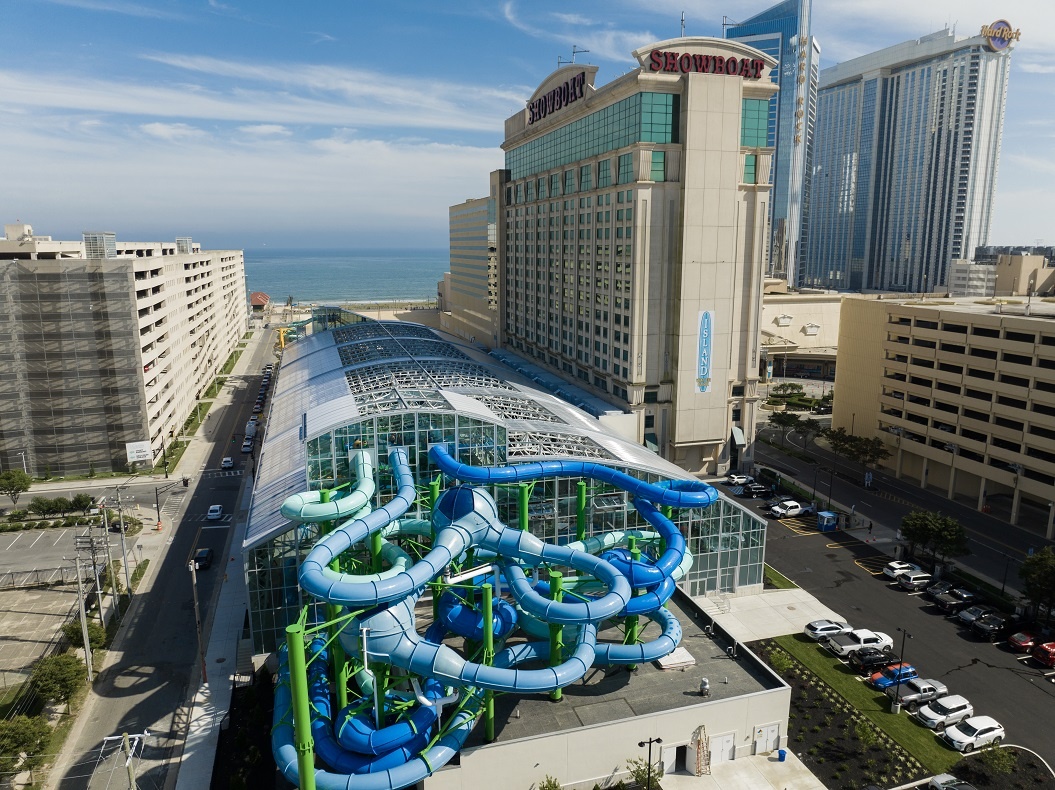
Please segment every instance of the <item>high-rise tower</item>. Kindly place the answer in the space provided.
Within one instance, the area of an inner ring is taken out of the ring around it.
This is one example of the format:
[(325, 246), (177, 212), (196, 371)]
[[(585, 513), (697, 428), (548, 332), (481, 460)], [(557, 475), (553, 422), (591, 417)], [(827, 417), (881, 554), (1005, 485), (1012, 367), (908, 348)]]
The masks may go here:
[(988, 243), (1010, 64), (1009, 55), (1018, 34), (1006, 21), (983, 27), (979, 35), (964, 37), (944, 30), (855, 59), (821, 72), (810, 206), (811, 216), (806, 254), (805, 284), (846, 290), (927, 291), (946, 282), (950, 261), (967, 257), (975, 247)]
[(793, 286), (802, 282), (801, 249), (804, 245), (809, 218), (809, 194), (813, 129), (815, 118), (819, 68), (820, 47), (811, 34), (811, 0), (786, 0), (742, 22), (727, 22), (724, 37), (741, 41), (774, 57), (779, 62), (770, 77), (781, 89), (770, 99), (768, 121), (768, 146), (774, 148), (771, 201), (769, 209), (770, 237), (769, 274), (787, 279)]

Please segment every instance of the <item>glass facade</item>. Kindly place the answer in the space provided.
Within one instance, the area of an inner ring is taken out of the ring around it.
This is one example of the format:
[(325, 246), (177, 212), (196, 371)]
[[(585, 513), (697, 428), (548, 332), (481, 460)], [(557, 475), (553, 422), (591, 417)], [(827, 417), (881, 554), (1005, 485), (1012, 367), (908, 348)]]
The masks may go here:
[(768, 143), (768, 100), (756, 99), (742, 99), (741, 135), (741, 145), (747, 147), (766, 147)]
[(506, 168), (510, 170), (511, 181), (641, 142), (676, 143), (678, 134), (680, 97), (672, 94), (640, 93), (601, 109), (522, 145), (506, 153)]
[[(395, 492), (392, 473), (386, 461), (389, 446), (406, 447), (420, 496), (406, 518), (429, 518), (427, 484), (439, 474), (426, 455), (430, 444), (443, 443), (460, 462), (475, 465), (505, 464), (509, 454), (506, 426), (456, 413), (417, 412), (378, 416), (348, 424), (306, 440), (307, 470), (306, 491), (355, 482), (348, 456), (359, 448), (373, 451), (376, 466), (374, 507), (386, 504)], [(710, 507), (675, 510), (672, 517), (681, 530), (696, 561), (679, 584), (688, 594), (701, 596), (716, 591), (729, 593), (762, 584), (766, 522), (729, 500), (720, 499)], [(283, 643), (285, 626), (296, 620), (303, 606), (320, 606), (314, 599), (301, 593), (297, 580), (300, 563), (323, 533), (317, 525), (291, 525), (289, 530), (247, 551), (247, 573), (254, 652), (270, 652)], [(545, 478), (532, 484), (527, 516), (532, 533), (549, 542), (563, 545), (575, 539), (577, 516), (577, 478)], [(587, 480), (587, 535), (630, 528), (651, 529), (631, 506), (628, 494), (605, 483)], [(501, 521), (510, 526), (519, 523), (519, 485), (497, 485), (486, 487), (497, 503)], [(608, 465), (653, 483), (667, 478), (663, 475), (620, 466), (617, 462)], [(360, 555), (343, 555), (343, 565), (353, 573), (356, 561), (366, 562), (365, 547)], [(407, 553), (427, 551), (420, 541), (400, 539)]]

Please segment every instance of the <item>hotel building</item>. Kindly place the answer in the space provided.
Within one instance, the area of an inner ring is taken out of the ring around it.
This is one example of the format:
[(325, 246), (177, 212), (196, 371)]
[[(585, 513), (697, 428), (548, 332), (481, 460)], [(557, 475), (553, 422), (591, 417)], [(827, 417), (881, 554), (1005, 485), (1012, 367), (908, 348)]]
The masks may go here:
[(865, 437), (882, 437), (891, 455), (884, 463), (898, 476), (975, 506), (1009, 514), (1009, 522), (1044, 529), (1049, 540), (1053, 534), (1055, 459), (1051, 444), (1055, 437), (1055, 304), (1025, 296), (1013, 300), (929, 299), (925, 302), (851, 297), (844, 299), (838, 347), (837, 391), (832, 424)]
[(769, 78), (776, 62), (769, 56), (731, 39), (683, 38), (650, 44), (633, 53), (640, 66), (604, 86), (594, 85), (597, 66), (565, 65), (546, 78), (524, 108), (505, 122), (506, 169), (493, 176), (497, 209), (501, 345), (633, 414), (632, 439), (657, 449), (662, 456), (690, 472), (715, 473), (751, 462), (759, 364), (759, 328), (762, 281), (768, 263), (768, 222), (773, 150), (769, 138), (769, 102), (778, 88)]
[(175, 439), (203, 392), (246, 332), (247, 310), (243, 255), (241, 251), (204, 251), (190, 239), (141, 243), (119, 242), (113, 233), (85, 233), (82, 242), (57, 241), (34, 234), (29, 224), (7, 224), (0, 244), (0, 324), (8, 341), (0, 353), (0, 463), (3, 469), (23, 469), (33, 476), (81, 474), (127, 470), (126, 444), (149, 443), (149, 455), (139, 466), (162, 465), (166, 445)]
[(976, 246), (987, 244), (993, 206), (1011, 53), (1018, 32), (999, 22), (974, 36), (957, 36), (947, 29), (821, 71), (810, 196), (810, 217), (803, 284), (846, 290), (925, 292), (948, 282), (950, 261), (966, 259)]
[[(496, 221), (497, 201), (495, 194), (499, 188), (492, 183), (492, 194), (486, 198), (471, 199), (449, 208), (450, 245), (450, 275), (441, 291), (442, 305), (441, 324), (444, 330), (464, 339), (494, 347), (499, 344), (497, 225)], [(492, 173), (492, 182), (498, 176)]]
[(800, 285), (802, 274), (800, 257), (804, 246), (808, 223), (808, 201), (812, 163), (813, 135), (816, 117), (820, 47), (811, 34), (812, 0), (785, 0), (741, 22), (729, 24), (725, 30), (725, 38), (740, 41), (768, 54), (778, 62), (770, 77), (781, 89), (770, 99), (766, 145), (774, 149), (771, 173), (769, 276), (784, 278), (793, 285)]

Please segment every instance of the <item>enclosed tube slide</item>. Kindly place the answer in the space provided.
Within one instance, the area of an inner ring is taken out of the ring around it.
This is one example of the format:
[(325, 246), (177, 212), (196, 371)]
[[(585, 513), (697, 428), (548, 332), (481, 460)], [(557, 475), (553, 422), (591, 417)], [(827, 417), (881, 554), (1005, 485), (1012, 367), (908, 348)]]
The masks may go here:
[(361, 450), (354, 454), (352, 460), (358, 482), (355, 488), (346, 495), (335, 498), (328, 502), (321, 502), (321, 491), (313, 491), (296, 494), (289, 497), (282, 504), (280, 510), (284, 517), (297, 523), (341, 520), (356, 514), (365, 507), (369, 505), (375, 491), (372, 462), (368, 452)]

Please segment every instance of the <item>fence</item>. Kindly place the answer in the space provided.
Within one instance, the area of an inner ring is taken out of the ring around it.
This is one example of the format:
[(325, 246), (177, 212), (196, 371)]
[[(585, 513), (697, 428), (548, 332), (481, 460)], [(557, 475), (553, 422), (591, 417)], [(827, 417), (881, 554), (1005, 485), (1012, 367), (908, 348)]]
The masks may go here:
[[(37, 587), (54, 586), (75, 583), (77, 579), (76, 567), (72, 565), (58, 568), (44, 569), (18, 570), (0, 573), (0, 589), (24, 589)], [(94, 581), (94, 571), (89, 563), (83, 572), (85, 581)], [(100, 563), (97, 570), (101, 575), (105, 573), (105, 563)]]

